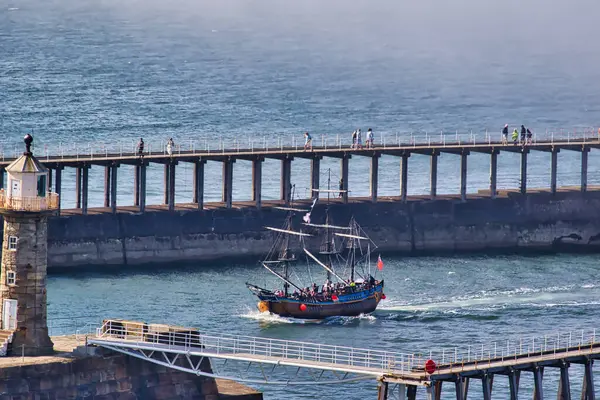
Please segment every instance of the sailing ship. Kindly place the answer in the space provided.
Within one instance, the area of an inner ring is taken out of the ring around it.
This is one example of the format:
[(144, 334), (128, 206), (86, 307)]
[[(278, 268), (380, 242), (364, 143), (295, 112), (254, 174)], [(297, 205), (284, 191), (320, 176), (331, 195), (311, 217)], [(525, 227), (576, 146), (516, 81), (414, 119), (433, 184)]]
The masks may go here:
[[(285, 317), (308, 319), (321, 319), (337, 316), (356, 316), (373, 312), (381, 300), (385, 299), (383, 279), (377, 280), (371, 273), (371, 256), (376, 246), (352, 217), (347, 226), (333, 225), (327, 205), (325, 212), (325, 220), (323, 224), (314, 224), (309, 220), (317, 199), (316, 197), (309, 210), (286, 208), (287, 216), (284, 224), (281, 228), (265, 227), (277, 234), (276, 240), (267, 256), (261, 263), (264, 268), (278, 278), (282, 283), (282, 288), (272, 290), (246, 283), (251, 292), (259, 298), (258, 309), (262, 312), (268, 312)], [(321, 241), (318, 254), (314, 254), (306, 248), (306, 239), (317, 236)], [(296, 212), (307, 212), (304, 218), (303, 229), (295, 230), (293, 224)], [(302, 263), (306, 267), (307, 276), (312, 284), (301, 284)], [(311, 264), (318, 266), (319, 272), (325, 272), (325, 277), (310, 270)], [(313, 279), (318, 275), (325, 279), (323, 285), (317, 285)], [(384, 266), (379, 257), (374, 274)], [(329, 189), (323, 191), (334, 192)], [(294, 248), (299, 249), (296, 254)]]

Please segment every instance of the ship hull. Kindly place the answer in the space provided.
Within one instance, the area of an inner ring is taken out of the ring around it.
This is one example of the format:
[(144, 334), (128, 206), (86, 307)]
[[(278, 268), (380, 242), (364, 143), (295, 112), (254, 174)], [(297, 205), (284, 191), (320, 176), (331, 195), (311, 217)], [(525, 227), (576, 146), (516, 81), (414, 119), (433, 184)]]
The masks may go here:
[(270, 296), (259, 296), (261, 301), (263, 310), (285, 317), (305, 319), (321, 319), (338, 316), (357, 316), (363, 314), (367, 314), (375, 311), (383, 296), (383, 281), (373, 288), (344, 295), (340, 295), (338, 301), (321, 301), (299, 300), (287, 298), (274, 298)]

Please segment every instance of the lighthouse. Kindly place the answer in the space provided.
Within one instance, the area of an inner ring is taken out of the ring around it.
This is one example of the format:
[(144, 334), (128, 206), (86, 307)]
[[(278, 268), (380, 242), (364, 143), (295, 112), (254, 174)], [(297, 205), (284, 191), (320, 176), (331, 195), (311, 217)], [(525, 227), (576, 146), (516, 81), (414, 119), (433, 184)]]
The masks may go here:
[(11, 351), (15, 354), (33, 356), (52, 354), (53, 344), (48, 334), (47, 319), (47, 217), (58, 209), (58, 195), (49, 191), (48, 184), (48, 170), (36, 159), (31, 150), (33, 138), (29, 133), (24, 139), (26, 151), (6, 168), (7, 188), (0, 190), (0, 211), (4, 220), (0, 285), (0, 329), (12, 336)]

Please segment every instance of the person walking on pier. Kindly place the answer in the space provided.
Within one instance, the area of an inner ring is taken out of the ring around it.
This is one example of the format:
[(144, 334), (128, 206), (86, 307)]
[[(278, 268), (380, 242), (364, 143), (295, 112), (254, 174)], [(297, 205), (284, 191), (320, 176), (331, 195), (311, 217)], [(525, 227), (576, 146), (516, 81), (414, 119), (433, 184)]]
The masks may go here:
[(144, 143), (143, 138), (140, 138), (140, 139), (137, 146), (137, 152), (138, 156), (143, 157), (144, 149)]
[(519, 133), (518, 133), (517, 129), (514, 129), (512, 136), (513, 144), (516, 145), (518, 144), (519, 137)]
[(502, 131), (502, 144), (506, 145), (508, 142), (508, 124), (505, 124), (505, 125)]
[(362, 143), (361, 130), (362, 129), (358, 128), (357, 131), (356, 139), (357, 149), (362, 149)]
[(527, 144), (532, 144), (532, 133), (529, 128), (527, 128), (526, 133), (527, 140)]
[(169, 156), (172, 156), (173, 152), (174, 144), (174, 142), (172, 138), (170, 138), (167, 143), (166, 147), (166, 151)]
[(357, 141), (357, 130), (353, 131), (351, 138), (351, 147), (349, 148), (354, 149), (356, 147)]
[(524, 125), (521, 125), (521, 134), (520, 141), (521, 139), (521, 144), (524, 145), (526, 144), (526, 127), (525, 129)]
[(307, 132), (304, 133), (305, 140), (304, 149), (305, 151), (309, 149), (312, 150), (312, 139), (311, 135)]
[(373, 147), (373, 133), (371, 128), (369, 128), (367, 132), (366, 143), (366, 145), (368, 149), (372, 149)]

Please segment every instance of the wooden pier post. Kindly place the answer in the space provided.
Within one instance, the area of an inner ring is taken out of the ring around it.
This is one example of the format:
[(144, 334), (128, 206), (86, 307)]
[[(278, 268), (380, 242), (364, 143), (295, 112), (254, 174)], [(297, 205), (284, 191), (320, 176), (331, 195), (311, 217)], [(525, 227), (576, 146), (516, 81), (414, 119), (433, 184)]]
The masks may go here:
[(490, 164), (490, 197), (493, 199), (497, 197), (497, 162), (499, 151), (493, 149), (491, 153)]
[(58, 209), (60, 215), (61, 203), (61, 198), (62, 172), (63, 168), (62, 166), (58, 166), (55, 170), (55, 193), (58, 194)]
[(81, 167), (76, 167), (76, 183), (75, 187), (76, 195), (76, 209), (81, 209), (81, 205), (82, 196), (81, 189), (82, 171)]
[(405, 203), (407, 200), (407, 194), (408, 184), (407, 186), (408, 178), (408, 159), (410, 156), (410, 152), (402, 155), (401, 159), (400, 172), (400, 191), (401, 201)]
[(320, 189), (320, 161), (322, 157), (314, 155), (311, 161), (311, 176), (310, 195), (309, 193), (311, 199), (319, 196), (319, 192), (314, 191), (313, 189)]
[(262, 169), (264, 158), (262, 157), (258, 157), (252, 161), (252, 200), (255, 204), (256, 209), (260, 209), (262, 206)]
[(203, 210), (204, 195), (204, 191), (205, 169), (206, 160), (199, 160), (194, 163), (193, 176), (193, 203), (197, 204), (197, 209)]
[(146, 184), (147, 186), (146, 173), (147, 165), (144, 161), (139, 167), (139, 212), (145, 212), (146, 200)]
[(86, 165), (81, 167), (82, 173), (81, 179), (82, 181), (81, 201), (82, 209), (82, 214), (87, 215), (88, 208), (89, 188), (89, 170), (90, 166)]
[(417, 388), (417, 386), (415, 385), (410, 385), (408, 386), (407, 387), (407, 400), (416, 400)]
[(223, 161), (223, 175), (222, 196), (222, 200), (225, 204), (226, 208), (232, 208), (232, 197), (233, 175), (233, 165), (236, 159), (229, 158)]
[(460, 173), (460, 195), (462, 201), (466, 201), (467, 197), (467, 158), (469, 154), (469, 151), (463, 151), (460, 156), (461, 156)]
[(342, 199), (343, 203), (347, 203), (349, 195), (348, 191), (349, 185), (348, 179), (349, 177), (349, 160), (352, 156), (348, 154), (344, 154), (341, 159), (341, 168), (342, 190)]
[(169, 211), (175, 211), (175, 195), (176, 173), (176, 169), (177, 161), (171, 160), (169, 164), (169, 189), (168, 193), (169, 197), (168, 207)]
[(569, 375), (568, 370), (569, 364), (564, 361), (560, 367), (560, 376), (558, 390), (557, 400), (571, 400), (571, 395)]
[(170, 166), (168, 162), (166, 162), (164, 166), (163, 185), (164, 183), (164, 199), (163, 203), (167, 205), (169, 204), (169, 200), (170, 196), (169, 197), (169, 192), (170, 184), (169, 186), (170, 170)]
[(513, 400), (518, 400), (518, 396), (520, 380), (520, 373), (522, 373), (518, 370), (511, 369), (508, 374), (510, 399)]
[(482, 378), (483, 399), (486, 400), (491, 400), (492, 384), (492, 375), (485, 373)]
[(379, 382), (378, 387), (378, 393), (377, 400), (388, 400), (388, 383), (386, 382)]
[(289, 205), (291, 200), (291, 193), (292, 189), (291, 178), (291, 161), (294, 159), (288, 155), (285, 155), (281, 162), (281, 169), (280, 192), (280, 199), (285, 203), (283, 204)]
[(48, 180), (47, 184), (48, 190), (49, 192), (53, 192), (53, 169), (48, 168)]
[(557, 189), (557, 154), (561, 150), (557, 148), (553, 148), (551, 152), (551, 184), (550, 189), (552, 194), (555, 194)]
[(134, 181), (133, 188), (134, 206), (138, 206), (139, 208), (140, 198), (140, 166), (135, 164), (134, 169)]
[(581, 184), (580, 188), (581, 192), (586, 192), (587, 190), (587, 186), (588, 164), (588, 154), (590, 150), (590, 148), (583, 147), (581, 151)]
[(467, 400), (467, 395), (469, 382), (469, 378), (465, 377), (457, 376), (456, 380), (455, 381), (455, 389), (456, 399), (459, 400)]
[(105, 166), (104, 187), (104, 207), (106, 208), (110, 207), (110, 201), (111, 173), (111, 167), (109, 166)]
[(595, 400), (595, 391), (593, 379), (593, 368), (592, 370), (593, 363), (593, 359), (588, 359), (584, 366), (585, 369), (584, 374), (582, 389), (581, 400)]
[(430, 197), (433, 201), (437, 195), (437, 182), (438, 162), (438, 158), (439, 154), (434, 151), (430, 157)]
[(529, 152), (529, 148), (523, 148), (521, 152), (520, 173), (520, 193), (522, 194), (526, 194), (527, 192), (527, 157)]
[(380, 154), (374, 154), (371, 158), (370, 191), (370, 198), (373, 203), (377, 202), (378, 194), (378, 163)]
[(110, 193), (111, 207), (111, 212), (115, 214), (116, 214), (117, 210), (117, 172), (119, 165), (115, 164), (114, 163), (111, 167), (111, 171), (110, 175), (111, 181), (111, 189)]
[(533, 400), (543, 400), (543, 376), (544, 368), (542, 367), (536, 366), (533, 371), (534, 379), (534, 391)]

